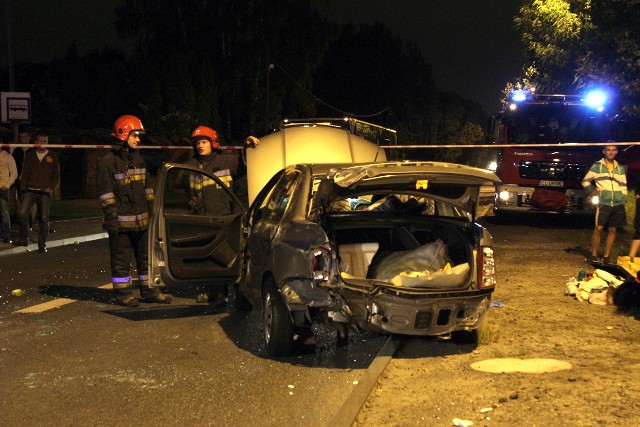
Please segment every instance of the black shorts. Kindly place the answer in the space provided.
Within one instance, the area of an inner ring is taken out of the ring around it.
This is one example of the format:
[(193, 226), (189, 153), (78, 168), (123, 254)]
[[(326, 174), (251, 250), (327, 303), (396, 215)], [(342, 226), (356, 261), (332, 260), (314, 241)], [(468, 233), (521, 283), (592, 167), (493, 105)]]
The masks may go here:
[(618, 205), (614, 206), (598, 206), (595, 217), (596, 221), (596, 226), (607, 226), (617, 228), (626, 226), (627, 224), (625, 205)]
[(640, 239), (640, 199), (636, 197), (636, 208), (635, 213), (634, 228), (634, 232), (633, 239), (636, 240)]

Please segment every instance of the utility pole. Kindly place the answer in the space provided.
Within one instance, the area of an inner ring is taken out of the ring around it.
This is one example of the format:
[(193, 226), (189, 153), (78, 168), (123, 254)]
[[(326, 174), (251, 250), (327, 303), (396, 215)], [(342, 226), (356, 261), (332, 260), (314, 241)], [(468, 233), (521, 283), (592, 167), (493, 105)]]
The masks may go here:
[(7, 34), (7, 56), (9, 91), (11, 92), (15, 91), (14, 72), (14, 66), (12, 48), (13, 42), (12, 37), (11, 14), (11, 4), (10, 0), (5, 0), (5, 26)]
[[(5, 24), (7, 35), (7, 57), (9, 92), (15, 92), (14, 68), (13, 49), (12, 26), (11, 11), (12, 9), (10, 0), (5, 0)], [(19, 140), (18, 136), (19, 132), (19, 127), (17, 122), (13, 121), (11, 123), (11, 127), (13, 134), (13, 142), (17, 144)]]
[(267, 133), (271, 131), (270, 120), (270, 76), (271, 72), (275, 67), (273, 63), (269, 63), (266, 72), (266, 85), (265, 108), (265, 125), (266, 129), (265, 129)]

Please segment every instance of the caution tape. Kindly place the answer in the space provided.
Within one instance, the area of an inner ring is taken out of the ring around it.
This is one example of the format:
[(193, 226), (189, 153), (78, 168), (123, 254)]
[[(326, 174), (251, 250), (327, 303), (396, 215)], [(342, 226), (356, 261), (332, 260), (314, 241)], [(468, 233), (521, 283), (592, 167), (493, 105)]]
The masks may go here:
[(542, 143), (520, 144), (453, 144), (431, 145), (381, 145), (380, 148), (387, 149), (408, 149), (425, 148), (429, 149), (442, 148), (527, 148), (550, 147), (581, 147), (604, 146), (614, 145), (619, 146), (633, 146), (640, 145), (640, 142), (610, 142), (568, 143)]
[[(450, 144), (428, 145), (379, 145), (383, 149), (430, 149), (453, 148), (528, 148), (551, 147), (563, 147), (567, 148), (576, 147), (586, 147), (616, 145), (617, 146), (635, 146), (640, 145), (640, 142), (591, 142), (587, 143), (542, 143), (520, 144)], [(10, 144), (0, 144), (0, 148), (22, 147), (23, 148), (51, 148), (74, 149), (111, 149), (112, 145), (93, 145), (89, 144), (85, 145), (57, 144)], [(192, 146), (148, 145), (140, 145), (135, 149), (174, 150), (192, 150)], [(245, 148), (244, 146), (221, 146), (221, 150), (241, 150)]]
[[(112, 149), (112, 145), (93, 145), (89, 144), (85, 145), (57, 144), (0, 144), (0, 148), (22, 147), (23, 148), (52, 148), (75, 149)], [(192, 150), (192, 146), (172, 146), (162, 145), (158, 146), (140, 145), (135, 149), (174, 150)], [(240, 150), (244, 148), (243, 146), (220, 146), (222, 150), (232, 149), (236, 150)]]

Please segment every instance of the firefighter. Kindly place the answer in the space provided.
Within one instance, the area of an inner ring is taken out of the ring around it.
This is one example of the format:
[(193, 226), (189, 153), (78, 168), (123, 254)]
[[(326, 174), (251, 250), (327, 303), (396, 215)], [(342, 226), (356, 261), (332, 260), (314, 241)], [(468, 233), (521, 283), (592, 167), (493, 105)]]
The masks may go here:
[[(187, 165), (196, 166), (208, 173), (212, 174), (219, 178), (230, 191), (234, 193), (234, 179), (246, 174), (246, 165), (244, 152), (239, 155), (224, 154), (220, 152), (220, 143), (217, 132), (212, 128), (205, 126), (198, 126), (192, 133), (191, 138), (194, 151), (194, 156), (186, 162)], [(230, 214), (232, 207), (221, 202), (224, 198), (219, 197), (219, 193), (223, 190), (212, 180), (202, 180), (199, 175), (191, 175), (189, 182), (191, 197), (190, 205), (193, 213), (213, 216)], [(254, 147), (259, 143), (257, 138), (251, 136), (246, 139), (246, 146)]]
[[(191, 135), (192, 144), (194, 151), (193, 157), (186, 162), (187, 165), (196, 166), (208, 173), (216, 176), (232, 193), (234, 190), (234, 180), (246, 173), (246, 157), (244, 151), (240, 155), (224, 154), (220, 152), (220, 143), (217, 132), (212, 128), (205, 126), (197, 126)], [(192, 213), (199, 215), (220, 216), (231, 214), (233, 206), (228, 203), (229, 199), (219, 193), (224, 191), (213, 179), (207, 179), (200, 174), (190, 174), (189, 181), (190, 200), (189, 205)], [(204, 303), (209, 302), (215, 294), (211, 288), (207, 292), (199, 294), (195, 300)], [(255, 148), (260, 141), (255, 137), (249, 136), (245, 142), (245, 147)], [(220, 301), (224, 298), (227, 292), (226, 287), (223, 292), (217, 294), (216, 299)]]
[(129, 307), (139, 306), (139, 300), (132, 293), (131, 262), (131, 254), (135, 257), (140, 293), (140, 298), (145, 302), (168, 304), (172, 302), (172, 296), (161, 292), (150, 284), (148, 276), (148, 228), (155, 196), (146, 169), (145, 162), (136, 149), (140, 142), (140, 136), (146, 132), (139, 118), (131, 115), (123, 115), (114, 122), (112, 150), (100, 160), (97, 173), (97, 189), (104, 215), (103, 226), (108, 232), (110, 253), (112, 282), (116, 300), (121, 305)]

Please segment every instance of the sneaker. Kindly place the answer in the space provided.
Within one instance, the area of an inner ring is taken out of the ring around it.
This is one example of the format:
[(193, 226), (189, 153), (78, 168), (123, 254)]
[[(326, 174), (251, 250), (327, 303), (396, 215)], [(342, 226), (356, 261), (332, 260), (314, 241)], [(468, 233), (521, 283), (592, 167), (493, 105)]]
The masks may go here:
[(10, 244), (12, 243), (10, 238), (6, 237), (2, 239), (2, 242), (5, 243)]
[(609, 264), (610, 262), (610, 258), (608, 257), (603, 257), (602, 262), (606, 264)]
[(18, 240), (12, 242), (12, 245), (16, 246), (20, 246), (27, 247), (28, 245), (28, 243), (21, 242)]
[(592, 265), (595, 264), (602, 264), (604, 261), (605, 263), (604, 259), (597, 256), (589, 256), (586, 260), (587, 263)]

